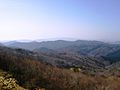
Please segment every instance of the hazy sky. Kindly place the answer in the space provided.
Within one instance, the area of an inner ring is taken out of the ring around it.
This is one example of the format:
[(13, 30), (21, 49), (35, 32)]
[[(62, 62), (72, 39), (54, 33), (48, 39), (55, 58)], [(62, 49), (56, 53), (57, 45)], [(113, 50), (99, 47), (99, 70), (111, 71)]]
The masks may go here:
[(116, 41), (120, 40), (120, 0), (0, 0), (0, 40), (14, 40), (29, 39), (33, 40), (38, 39), (59, 38), (73, 38), (82, 39), (95, 40)]

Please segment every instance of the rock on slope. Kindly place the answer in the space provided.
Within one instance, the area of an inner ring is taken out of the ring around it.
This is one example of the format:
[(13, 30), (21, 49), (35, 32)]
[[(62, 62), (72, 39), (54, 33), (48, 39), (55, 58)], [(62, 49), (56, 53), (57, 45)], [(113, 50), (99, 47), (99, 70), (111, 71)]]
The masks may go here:
[(15, 79), (11, 77), (13, 76), (1, 70), (0, 71), (0, 90), (27, 90), (21, 87), (17, 84)]

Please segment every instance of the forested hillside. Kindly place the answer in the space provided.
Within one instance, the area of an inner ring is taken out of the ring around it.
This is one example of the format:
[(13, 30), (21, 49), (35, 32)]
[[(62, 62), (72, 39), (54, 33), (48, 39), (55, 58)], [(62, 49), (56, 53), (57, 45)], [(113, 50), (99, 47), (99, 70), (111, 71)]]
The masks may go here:
[[(27, 89), (32, 90), (41, 88), (47, 90), (119, 90), (120, 86), (120, 79), (118, 75), (110, 71), (114, 70), (113, 69), (108, 67), (110, 69), (104, 68), (95, 69), (99, 71), (94, 71), (94, 72), (91, 70), (88, 71), (83, 68), (77, 67), (65, 67), (60, 68), (47, 63), (46, 64), (44, 60), (39, 60), (42, 59), (40, 56), (33, 52), (25, 50), (19, 49), (13, 49), (5, 47), (0, 47), (0, 69), (4, 70), (4, 71), (8, 72), (14, 76), (12, 77), (16, 79), (18, 84), (23, 87)], [(119, 67), (120, 66), (116, 67), (119, 68)], [(116, 72), (115, 69), (114, 72)], [(118, 70), (117, 72), (119, 73)]]

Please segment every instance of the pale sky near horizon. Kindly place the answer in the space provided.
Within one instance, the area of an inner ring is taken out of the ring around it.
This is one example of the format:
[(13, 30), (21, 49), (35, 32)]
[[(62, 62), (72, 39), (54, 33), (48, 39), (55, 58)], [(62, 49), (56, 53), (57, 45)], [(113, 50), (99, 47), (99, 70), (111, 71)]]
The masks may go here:
[(0, 41), (7, 40), (21, 40), (25, 39), (32, 40), (38, 39), (59, 38), (72, 38), (90, 40), (95, 40), (116, 41), (120, 41), (120, 0), (0, 0)]

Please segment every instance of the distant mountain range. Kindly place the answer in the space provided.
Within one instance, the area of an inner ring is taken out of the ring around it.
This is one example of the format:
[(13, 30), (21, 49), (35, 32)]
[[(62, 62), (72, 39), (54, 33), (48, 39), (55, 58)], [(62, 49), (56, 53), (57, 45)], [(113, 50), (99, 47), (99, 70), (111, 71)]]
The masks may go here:
[(93, 45), (100, 44), (98, 45), (103, 44), (104, 44), (104, 42), (94, 41), (88, 41), (82, 40), (72, 41), (58, 40), (56, 41), (47, 41), (39, 42), (35, 41), (29, 42), (23, 42), (13, 41), (2, 43), (5, 45), (11, 47), (23, 48), (24, 49), (33, 50), (37, 48), (45, 47), (49, 49), (55, 49), (64, 48), (69, 46), (73, 46), (86, 45)]
[(120, 48), (120, 44), (111, 44), (98, 41), (87, 41), (83, 40), (71, 41), (58, 40), (56, 41), (51, 41), (37, 42), (33, 41), (35, 42), (21, 42), (13, 41), (4, 43), (2, 43), (6, 46), (14, 48), (20, 48), (33, 51), (45, 51), (45, 49), (50, 52), (53, 51), (62, 52), (62, 53), (64, 52), (77, 54), (84, 55), (94, 56), (97, 57), (102, 56), (106, 56), (111, 53), (118, 52), (119, 52)]
[[(103, 67), (111, 63), (113, 63), (119, 61), (120, 61), (120, 44), (112, 44), (99, 41), (92, 41), (82, 40), (72, 41), (59, 40), (55, 41), (50, 41), (38, 42), (32, 41), (34, 42), (19, 42), (15, 41), (3, 43), (5, 46), (15, 48), (19, 48), (32, 51), (38, 53), (41, 57), (45, 59), (45, 62), (49, 63), (56, 66), (56, 65), (60, 67), (75, 66), (80, 66), (84, 65), (90, 67), (96, 66), (97, 67), (101, 66)], [(96, 64), (92, 64), (95, 63), (97, 63)], [(97, 66), (95, 65), (97, 64)]]

